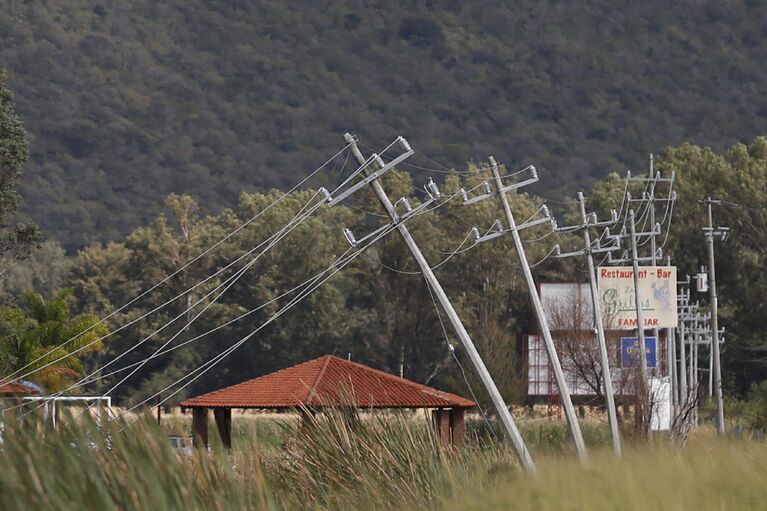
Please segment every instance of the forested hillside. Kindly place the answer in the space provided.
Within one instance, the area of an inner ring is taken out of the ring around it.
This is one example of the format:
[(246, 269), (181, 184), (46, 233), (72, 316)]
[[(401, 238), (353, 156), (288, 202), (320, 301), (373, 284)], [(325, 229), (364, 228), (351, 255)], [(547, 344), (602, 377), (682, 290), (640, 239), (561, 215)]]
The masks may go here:
[(416, 148), (445, 165), (463, 166), (467, 160), (494, 154), (508, 163), (534, 160), (544, 172), (548, 195), (576, 182), (583, 185), (620, 166), (643, 166), (647, 153), (688, 141), (720, 149), (767, 132), (767, 5), (756, 1), (620, 2), (487, 1), (429, 0), (394, 2), (263, 1), (1, 0), (0, 5), (0, 66), (7, 69), (19, 112), (30, 135), (31, 155), (22, 185), (23, 213), (71, 250), (95, 240), (118, 239), (159, 213), (163, 197), (172, 192), (191, 193), (208, 212), (236, 203), (239, 193), (292, 183), (341, 145), (343, 131), (356, 131), (370, 143), (383, 143), (402, 133)]

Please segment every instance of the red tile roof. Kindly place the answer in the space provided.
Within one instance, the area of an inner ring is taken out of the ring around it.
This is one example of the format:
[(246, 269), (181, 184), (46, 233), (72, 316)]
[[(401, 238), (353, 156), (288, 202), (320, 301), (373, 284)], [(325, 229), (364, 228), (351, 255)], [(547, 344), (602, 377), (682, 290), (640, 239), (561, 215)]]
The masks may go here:
[(0, 395), (25, 395), (30, 394), (35, 395), (40, 393), (37, 390), (30, 386), (25, 385), (0, 379)]
[(475, 406), (474, 402), (457, 395), (444, 392), (363, 365), (330, 355), (318, 358), (250, 380), (189, 399), (181, 403), (181, 407), (258, 408), (296, 408), (302, 406), (320, 406), (338, 401), (347, 402), (351, 398), (359, 408), (467, 408)]

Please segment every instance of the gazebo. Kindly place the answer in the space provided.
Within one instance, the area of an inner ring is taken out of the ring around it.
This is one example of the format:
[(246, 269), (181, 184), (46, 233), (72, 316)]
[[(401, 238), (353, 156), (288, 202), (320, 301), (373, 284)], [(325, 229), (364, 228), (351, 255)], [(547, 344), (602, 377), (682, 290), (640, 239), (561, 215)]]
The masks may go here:
[(269, 409), (274, 410), (317, 409), (334, 404), (352, 404), (361, 409), (432, 409), (432, 416), (441, 446), (461, 446), (464, 440), (465, 424), (464, 416), (466, 410), (475, 406), (474, 402), (457, 395), (440, 391), (424, 385), (354, 362), (330, 355), (321, 357), (253, 379), (191, 398), (181, 403), (182, 409), (191, 408), (193, 413), (192, 428), (198, 444), (208, 445), (208, 411), (212, 408), (218, 431), (224, 445), (231, 448), (231, 409)]

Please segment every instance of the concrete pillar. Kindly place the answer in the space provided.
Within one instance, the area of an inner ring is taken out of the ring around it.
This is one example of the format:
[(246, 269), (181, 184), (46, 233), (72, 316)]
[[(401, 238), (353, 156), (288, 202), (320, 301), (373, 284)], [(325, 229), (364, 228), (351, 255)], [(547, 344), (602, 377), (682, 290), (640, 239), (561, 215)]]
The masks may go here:
[(214, 408), (214, 415), (215, 421), (219, 435), (223, 444), (227, 448), (231, 448), (231, 424), (232, 410), (229, 408)]
[(437, 432), (438, 443), (440, 447), (445, 448), (450, 446), (450, 426), (449, 411), (445, 409), (435, 409), (432, 413), (433, 422)]
[(461, 408), (454, 408), (449, 413), (449, 422), (451, 434), (451, 442), (452, 446), (459, 448), (463, 447), (465, 439), (465, 409)]
[(196, 407), (191, 409), (193, 413), (192, 420), (192, 432), (194, 439), (194, 444), (196, 448), (206, 449), (208, 445), (208, 408), (198, 408)]

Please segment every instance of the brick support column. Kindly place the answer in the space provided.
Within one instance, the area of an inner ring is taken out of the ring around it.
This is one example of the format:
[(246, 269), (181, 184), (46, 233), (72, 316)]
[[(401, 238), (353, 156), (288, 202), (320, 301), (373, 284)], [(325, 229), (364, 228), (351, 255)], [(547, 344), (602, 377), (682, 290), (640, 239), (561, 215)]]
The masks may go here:
[(214, 415), (215, 421), (219, 435), (223, 444), (227, 448), (231, 449), (231, 424), (232, 410), (229, 408), (214, 408)]
[(433, 423), (436, 429), (439, 447), (446, 448), (450, 446), (450, 428), (449, 411), (444, 409), (437, 409), (432, 412)]
[(465, 409), (461, 408), (455, 408), (449, 411), (449, 422), (451, 434), (451, 445), (457, 448), (463, 447), (465, 439)]
[(208, 445), (208, 408), (196, 408), (192, 408), (192, 432), (194, 439), (194, 446), (201, 449), (206, 449)]

